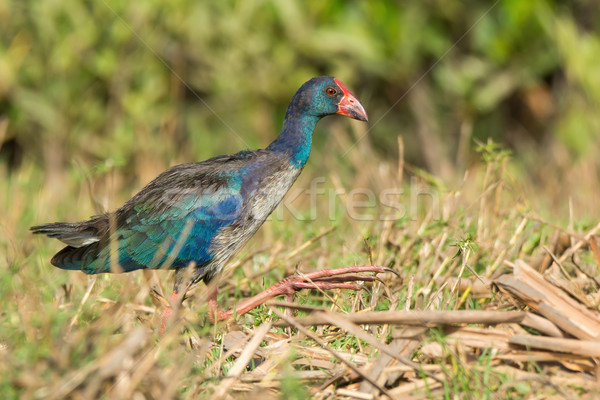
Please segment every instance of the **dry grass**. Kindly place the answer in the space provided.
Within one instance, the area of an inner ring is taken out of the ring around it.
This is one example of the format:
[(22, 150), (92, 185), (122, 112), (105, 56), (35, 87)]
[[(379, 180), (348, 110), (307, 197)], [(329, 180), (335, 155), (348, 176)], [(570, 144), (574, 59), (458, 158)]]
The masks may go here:
[[(410, 217), (362, 222), (339, 216), (336, 230), (327, 222), (285, 220), (268, 223), (219, 285), (221, 306), (231, 306), (291, 273), (302, 273), (319, 268), (371, 263), (391, 267), (402, 276), (380, 274), (385, 283), (369, 283), (361, 293), (304, 291), (296, 295), (294, 304), (273, 302), (227, 324), (213, 326), (207, 323), (204, 285), (197, 286), (180, 310), (178, 320), (162, 338), (157, 335), (157, 309), (149, 298), (151, 275), (140, 273), (91, 277), (50, 268), (48, 260), (56, 245), (26, 237), (25, 228), (36, 220), (45, 192), (28, 207), (12, 199), (5, 202), (21, 220), (4, 222), (6, 260), (1, 286), (4, 304), (0, 321), (0, 391), (8, 398), (223, 398), (342, 398), (355, 399), (400, 398), (593, 398), (600, 395), (597, 365), (600, 334), (598, 261), (592, 250), (599, 225), (570, 222), (564, 229), (559, 218), (550, 223), (533, 211), (536, 199), (521, 188), (529, 184), (512, 177), (504, 153), (488, 148), (490, 157), (481, 169), (474, 168), (454, 190), (440, 189), (439, 183), (401, 162), (399, 168), (381, 162), (365, 169), (363, 160), (373, 156), (363, 143), (356, 150), (353, 186), (378, 189), (394, 187), (407, 189), (404, 201), (415, 191), (428, 194)], [(14, 199), (34, 193), (35, 179), (27, 185), (5, 182)], [(345, 177), (335, 174), (329, 177), (334, 186), (344, 187)], [(406, 169), (414, 171), (410, 188), (402, 178)], [(301, 196), (295, 204), (300, 210), (310, 199)], [(16, 180), (28, 178), (26, 168)]]
[[(595, 2), (450, 2), (438, 8), (427, 2), (197, 2), (63, 2), (3, 2), (0, 13), (0, 208), (0, 399), (42, 399), (306, 398), (598, 398), (597, 337), (600, 250), (595, 238), (598, 221), (600, 104), (598, 8)], [(286, 211), (262, 228), (219, 282), (221, 306), (231, 307), (289, 274), (360, 264), (384, 265), (398, 271), (358, 293), (306, 291), (296, 294), (293, 304), (273, 302), (227, 324), (210, 325), (206, 316), (206, 287), (200, 284), (183, 303), (176, 322), (162, 338), (157, 333), (157, 309), (149, 289), (157, 277), (169, 291), (172, 280), (167, 272), (90, 276), (53, 268), (48, 260), (60, 247), (56, 241), (33, 237), (27, 227), (57, 220), (75, 221), (118, 206), (169, 165), (265, 144), (274, 136), (290, 96), (304, 78), (324, 72), (340, 77), (368, 107), (372, 125), (331, 118), (319, 124), (309, 165), (292, 190), (311, 187), (312, 177), (326, 178), (320, 187), (335, 195), (314, 200), (304, 192), (291, 204), (303, 220)], [(352, 211), (376, 218), (369, 220), (354, 219), (345, 205), (354, 189), (400, 193), (393, 208), (379, 203)], [(489, 143), (479, 146), (485, 160), (477, 163), (472, 144), (489, 136), (503, 141), (519, 154), (513, 159)], [(398, 161), (390, 162), (397, 133), (408, 139), (398, 141)]]

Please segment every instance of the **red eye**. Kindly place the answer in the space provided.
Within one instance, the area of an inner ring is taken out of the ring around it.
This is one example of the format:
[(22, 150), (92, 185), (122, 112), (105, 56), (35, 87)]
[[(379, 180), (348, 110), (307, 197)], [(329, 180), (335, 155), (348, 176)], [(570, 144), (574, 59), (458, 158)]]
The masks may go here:
[(336, 94), (336, 90), (332, 87), (328, 87), (326, 91), (328, 95), (332, 96)]

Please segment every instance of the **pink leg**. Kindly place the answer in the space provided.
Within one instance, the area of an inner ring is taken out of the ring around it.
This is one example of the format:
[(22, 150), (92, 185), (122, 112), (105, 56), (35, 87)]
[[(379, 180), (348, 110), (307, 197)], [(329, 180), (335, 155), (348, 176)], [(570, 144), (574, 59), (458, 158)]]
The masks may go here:
[(293, 275), (286, 278), (260, 293), (244, 301), (234, 309), (227, 311), (223, 311), (219, 310), (217, 302), (217, 291), (215, 290), (209, 299), (209, 318), (213, 323), (217, 320), (225, 320), (231, 317), (234, 313), (238, 316), (242, 315), (246, 313), (274, 297), (285, 294), (290, 296), (297, 291), (303, 289), (313, 289), (317, 288), (323, 290), (339, 289), (360, 290), (364, 287), (357, 283), (349, 283), (353, 282), (382, 281), (374, 276), (350, 275), (371, 272), (376, 273), (391, 272), (397, 275), (397, 273), (389, 268), (377, 266), (354, 266), (334, 269), (327, 269), (313, 272), (302, 275)]
[(217, 321), (223, 321), (227, 319), (232, 315), (232, 311), (226, 312), (220, 310), (217, 302), (217, 296), (218, 292), (216, 287), (211, 294), (208, 299), (209, 313), (209, 318), (210, 322), (214, 324)]
[[(160, 323), (159, 332), (159, 336), (163, 336), (164, 332), (165, 332), (171, 317), (173, 310), (172, 306), (168, 306), (163, 308), (160, 315), (159, 319)], [(174, 290), (171, 295), (171, 304), (174, 305), (178, 303), (179, 294)]]

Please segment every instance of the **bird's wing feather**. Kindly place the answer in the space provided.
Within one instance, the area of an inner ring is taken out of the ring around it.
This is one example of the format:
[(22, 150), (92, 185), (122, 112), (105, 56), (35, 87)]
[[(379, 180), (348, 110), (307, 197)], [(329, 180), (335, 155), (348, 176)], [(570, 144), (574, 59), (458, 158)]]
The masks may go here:
[[(233, 223), (243, 210), (243, 200), (240, 194), (241, 170), (225, 171), (202, 169), (183, 171), (180, 165), (175, 172), (170, 170), (161, 175), (117, 211), (117, 230), (108, 239), (96, 258), (83, 268), (87, 273), (110, 272), (111, 265), (110, 254), (118, 248), (118, 259), (120, 267), (126, 271), (145, 268), (173, 268), (184, 267), (195, 261), (197, 266), (208, 262), (213, 258), (209, 247), (220, 229)], [(111, 251), (110, 239), (115, 243)]]
[(232, 224), (245, 209), (242, 191), (242, 180), (247, 170), (257, 159), (266, 157), (265, 150), (241, 152), (233, 155), (219, 156), (202, 162), (178, 165), (162, 173), (113, 214), (100, 215), (79, 223), (57, 223), (31, 227), (32, 231), (54, 237), (69, 245), (52, 258), (53, 265), (61, 268), (81, 270), (91, 274), (111, 271), (116, 260), (123, 271), (165, 266), (174, 268), (186, 266), (193, 262), (200, 266), (210, 261), (212, 257), (210, 246), (220, 229)]

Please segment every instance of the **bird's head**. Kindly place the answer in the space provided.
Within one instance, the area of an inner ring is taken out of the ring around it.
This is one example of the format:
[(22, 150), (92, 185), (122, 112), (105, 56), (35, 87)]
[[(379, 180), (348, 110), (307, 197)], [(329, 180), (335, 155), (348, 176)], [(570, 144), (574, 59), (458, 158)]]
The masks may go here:
[(329, 76), (322, 76), (313, 78), (302, 85), (292, 100), (290, 111), (295, 112), (299, 111), (319, 117), (334, 114), (341, 114), (357, 120), (368, 121), (368, 117), (364, 108), (354, 95), (337, 79)]

